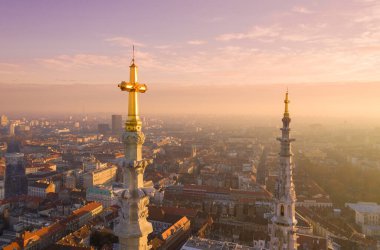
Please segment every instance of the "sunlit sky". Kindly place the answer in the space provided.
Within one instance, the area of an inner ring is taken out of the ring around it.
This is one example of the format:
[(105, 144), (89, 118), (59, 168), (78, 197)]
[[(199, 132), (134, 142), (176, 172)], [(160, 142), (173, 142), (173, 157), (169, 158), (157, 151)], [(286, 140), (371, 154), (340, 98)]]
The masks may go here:
[[(281, 84), (290, 86), (294, 84), (351, 84), (372, 83), (377, 91), (380, 87), (380, 56), (380, 2), (376, 0), (303, 0), (293, 1), (273, 0), (259, 1), (245, 0), (233, 1), (211, 0), (154, 0), (148, 1), (106, 0), (20, 0), (16, 1), (0, 0), (0, 84), (20, 85), (25, 84), (114, 84), (128, 78), (128, 67), (131, 58), (132, 44), (136, 46), (136, 61), (140, 68), (140, 80), (164, 88), (171, 85), (186, 86)], [(208, 87), (201, 91), (209, 91)]]
[(93, 0), (89, 1), (79, 0), (24, 0), (16, 1), (2, 0), (0, 11), (0, 51), (1, 83), (106, 83), (118, 80), (125, 76), (130, 57), (132, 43), (137, 46), (137, 61), (144, 70), (144, 79), (153, 83), (217, 83), (232, 84), (322, 82), (366, 81), (378, 81), (380, 77), (380, 2), (367, 0), (283, 1), (254, 1), (250, 0), (230, 1), (213, 0), (159, 1)]

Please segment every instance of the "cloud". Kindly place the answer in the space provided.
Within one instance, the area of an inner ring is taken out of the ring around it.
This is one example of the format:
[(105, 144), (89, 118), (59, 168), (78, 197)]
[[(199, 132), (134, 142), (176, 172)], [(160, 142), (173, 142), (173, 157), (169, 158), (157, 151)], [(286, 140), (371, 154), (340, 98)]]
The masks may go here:
[(314, 41), (322, 37), (319, 33), (326, 26), (316, 25), (311, 25), (307, 26), (303, 24), (297, 26), (293, 26), (290, 28), (277, 24), (264, 27), (266, 26), (256, 26), (252, 29), (246, 32), (238, 33), (229, 33), (220, 35), (216, 37), (216, 40), (221, 41), (227, 41), (249, 39), (264, 42), (286, 41), (293, 42), (301, 42)]
[(216, 40), (223, 41), (239, 40), (244, 39), (266, 38), (271, 38), (278, 37), (279, 33), (279, 29), (280, 28), (275, 25), (267, 27), (265, 27), (255, 26), (252, 30), (245, 33), (227, 33), (216, 37)]
[(145, 47), (145, 44), (142, 43), (127, 37), (111, 37), (113, 38), (109, 38), (105, 39), (105, 41), (110, 43), (116, 45), (124, 47), (132, 47), (132, 45), (140, 47)]
[(292, 11), (296, 13), (305, 14), (310, 14), (314, 13), (314, 12), (310, 10), (305, 7), (300, 6), (296, 6), (292, 8)]
[(368, 2), (366, 5), (365, 2), (360, 3), (365, 5), (362, 7), (360, 12), (356, 12), (352, 13), (354, 22), (361, 24), (368, 25), (372, 24), (378, 27), (380, 19), (380, 5), (379, 1), (375, 1), (377, 2)]
[(42, 64), (49, 67), (65, 69), (76, 68), (80, 67), (81, 68), (95, 66), (115, 66), (119, 60), (117, 58), (104, 55), (88, 54), (78, 54), (74, 55), (60, 55), (52, 58), (38, 59)]
[(154, 48), (159, 49), (168, 49), (172, 47), (171, 45), (167, 44), (163, 45), (160, 45), (154, 46)]
[(201, 45), (207, 43), (206, 41), (200, 40), (191, 40), (187, 42), (188, 44), (193, 45)]
[[(41, 58), (36, 60), (43, 66), (48, 67), (52, 69), (68, 71), (89, 69), (90, 70), (98, 69), (99, 67), (108, 68), (108, 69), (112, 68), (116, 69), (125, 68), (129, 65), (131, 59), (129, 55), (120, 55), (114, 56), (95, 54), (87, 54), (79, 53), (81, 54), (67, 55), (61, 55), (50, 58)], [(139, 50), (138, 49), (135, 53), (136, 62), (139, 64), (144, 65), (144, 68), (152, 68), (157, 69), (162, 68), (160, 64), (151, 53)]]
[[(327, 82), (342, 81), (376, 81), (380, 79), (380, 48), (378, 42), (380, 38), (380, 4), (376, 1), (363, 2), (358, 0), (358, 2), (341, 5), (341, 11), (337, 11), (327, 4), (325, 9), (322, 5), (313, 5), (313, 9), (301, 6), (290, 7), (279, 14), (267, 15), (255, 26), (245, 28), (239, 25), (224, 27), (220, 33), (216, 33), (215, 40), (208, 40), (207, 35), (193, 38), (195, 40), (174, 42), (170, 39), (156, 43), (152, 40), (147, 41), (120, 36), (111, 37), (105, 40), (109, 46), (118, 45), (121, 54), (108, 54), (84, 53), (60, 55), (39, 59), (40, 64), (33, 65), (30, 79), (34, 78), (42, 79), (47, 73), (66, 80), (66, 75), (76, 79), (81, 76), (78, 82), (84, 80), (100, 82), (111, 79), (118, 73), (127, 74), (130, 56), (123, 47), (131, 48), (132, 44), (143, 47), (136, 51), (136, 62), (141, 68), (143, 79), (150, 83), (204, 84), (209, 83), (227, 84), (234, 82), (250, 84), (257, 83)], [(2, 78), (14, 79), (10, 73)], [(0, 65), (1, 71), (7, 67)], [(17, 69), (12, 71), (8, 66), (8, 71), (17, 72)], [(207, 46), (195, 46), (207, 43)], [(49, 67), (49, 71), (40, 65)]]
[(20, 67), (21, 69), (20, 65), (9, 63), (4, 63), (0, 62), (0, 74), (16, 74), (17, 72), (20, 73)]
[(4, 63), (0, 62), (0, 68), (10, 68), (14, 69), (15, 68), (19, 68), (20, 66), (16, 64), (8, 63)]
[(222, 21), (225, 19), (222, 17), (210, 17), (212, 18), (208, 18), (204, 21), (211, 23), (217, 23)]

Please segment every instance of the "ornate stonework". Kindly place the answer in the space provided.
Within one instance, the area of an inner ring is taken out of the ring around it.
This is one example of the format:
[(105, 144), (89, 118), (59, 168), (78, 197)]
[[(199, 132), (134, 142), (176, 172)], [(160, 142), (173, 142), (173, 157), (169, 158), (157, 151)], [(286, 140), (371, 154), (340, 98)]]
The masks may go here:
[(124, 144), (138, 144), (142, 145), (145, 141), (145, 135), (140, 131), (136, 131), (132, 132), (128, 131), (123, 134), (122, 139)]
[(286, 93), (285, 104), (285, 109), (284, 116), (282, 120), (283, 126), (281, 129), (283, 137), (277, 138), (281, 145), (279, 164), (279, 174), (276, 182), (274, 198), (274, 214), (272, 218), (272, 223), (270, 226), (270, 232), (271, 238), (270, 245), (270, 249), (275, 250), (293, 250), (297, 249), (297, 245), (296, 226), (297, 222), (295, 218), (295, 206), (296, 198), (295, 189), (293, 181), (293, 175), (294, 165), (292, 157), (293, 155), (291, 151), (291, 142), (295, 140), (290, 137), (290, 121), (291, 121), (288, 109), (289, 100), (288, 97), (288, 93)]
[(118, 198), (118, 204), (120, 207), (118, 220), (116, 221), (114, 230), (119, 239), (120, 250), (128, 249), (139, 249), (143, 250), (150, 249), (148, 244), (147, 237), (153, 230), (151, 223), (147, 222), (148, 212), (149, 197), (153, 196), (154, 192), (154, 187), (146, 187), (143, 178), (144, 173), (147, 166), (153, 162), (149, 160), (142, 159), (142, 146), (145, 140), (145, 136), (141, 131), (142, 123), (139, 116), (138, 103), (138, 93), (144, 93), (147, 89), (146, 85), (137, 83), (137, 68), (133, 59), (130, 68), (130, 82), (122, 82), (119, 86), (121, 90), (129, 92), (128, 117), (125, 126), (125, 131), (122, 138), (125, 148), (125, 160), (122, 167), (123, 181), (123, 185), (124, 189), (119, 190), (115, 193)]

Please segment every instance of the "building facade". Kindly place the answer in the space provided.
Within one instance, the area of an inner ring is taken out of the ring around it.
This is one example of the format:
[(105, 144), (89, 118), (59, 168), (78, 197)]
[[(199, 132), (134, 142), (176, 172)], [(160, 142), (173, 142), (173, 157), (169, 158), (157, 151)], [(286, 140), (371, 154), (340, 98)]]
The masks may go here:
[(355, 213), (355, 223), (361, 227), (363, 233), (368, 236), (380, 236), (380, 207), (377, 203), (367, 202), (359, 202), (357, 203), (347, 203), (346, 206), (352, 209)]
[(102, 204), (104, 208), (106, 208), (113, 205), (117, 203), (117, 199), (115, 195), (114, 194), (113, 189), (110, 187), (95, 186), (86, 189), (86, 200), (89, 201), (94, 201), (98, 202)]
[(37, 197), (46, 198), (47, 194), (50, 193), (55, 193), (56, 191), (56, 187), (54, 183), (50, 181), (37, 181), (28, 185), (28, 195), (31, 196)]
[(83, 187), (86, 188), (92, 187), (98, 185), (110, 184), (111, 183), (116, 180), (117, 167), (115, 166), (110, 166), (103, 168), (94, 170), (94, 171), (87, 173), (84, 174), (83, 179)]

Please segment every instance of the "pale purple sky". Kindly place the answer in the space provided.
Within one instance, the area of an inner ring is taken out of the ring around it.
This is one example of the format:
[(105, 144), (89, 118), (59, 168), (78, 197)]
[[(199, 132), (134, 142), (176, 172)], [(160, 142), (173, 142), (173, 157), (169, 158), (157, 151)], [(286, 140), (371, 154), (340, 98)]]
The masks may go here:
[[(133, 43), (136, 47), (136, 60), (140, 70), (139, 79), (151, 89), (143, 98), (146, 111), (157, 113), (175, 112), (202, 113), (209, 112), (224, 113), (230, 109), (243, 113), (266, 113), (265, 107), (276, 106), (271, 111), (274, 116), (282, 104), (282, 97), (287, 85), (292, 90), (293, 108), (300, 115), (316, 114), (323, 115), (349, 115), (353, 109), (356, 115), (380, 116), (380, 103), (376, 97), (380, 90), (380, 2), (376, 0), (300, 0), (296, 1), (272, 0), (259, 1), (249, 0), (232, 1), (228, 0), (153, 0), (147, 1), (107, 0), (0, 0), (0, 91), (0, 112), (48, 112), (58, 110), (62, 112), (80, 112), (75, 107), (88, 106), (88, 111), (122, 111), (124, 107), (120, 106), (126, 98), (116, 87), (117, 83), (128, 78)], [(91, 96), (73, 92), (86, 90), (85, 85), (96, 84)], [(107, 85), (110, 89), (106, 99), (100, 101)], [(264, 98), (260, 98), (261, 91), (272, 91)], [(248, 85), (267, 85), (263, 87), (244, 88)], [(238, 99), (243, 91), (245, 98)], [(50, 91), (60, 91), (48, 96)], [(255, 109), (258, 104), (261, 108)]]
[(132, 43), (137, 46), (137, 59), (143, 79), (151, 83), (202, 84), (234, 84), (328, 82), (377, 82), (380, 78), (380, 1), (360, 0), (285, 1), (281, 0), (257, 1), (247, 0), (233, 1), (211, 0), (163, 1), (79, 0), (22, 0), (14, 1), (0, 0), (0, 83), (10, 83), (63, 84), (67, 83), (102, 84), (117, 82), (127, 77)]

